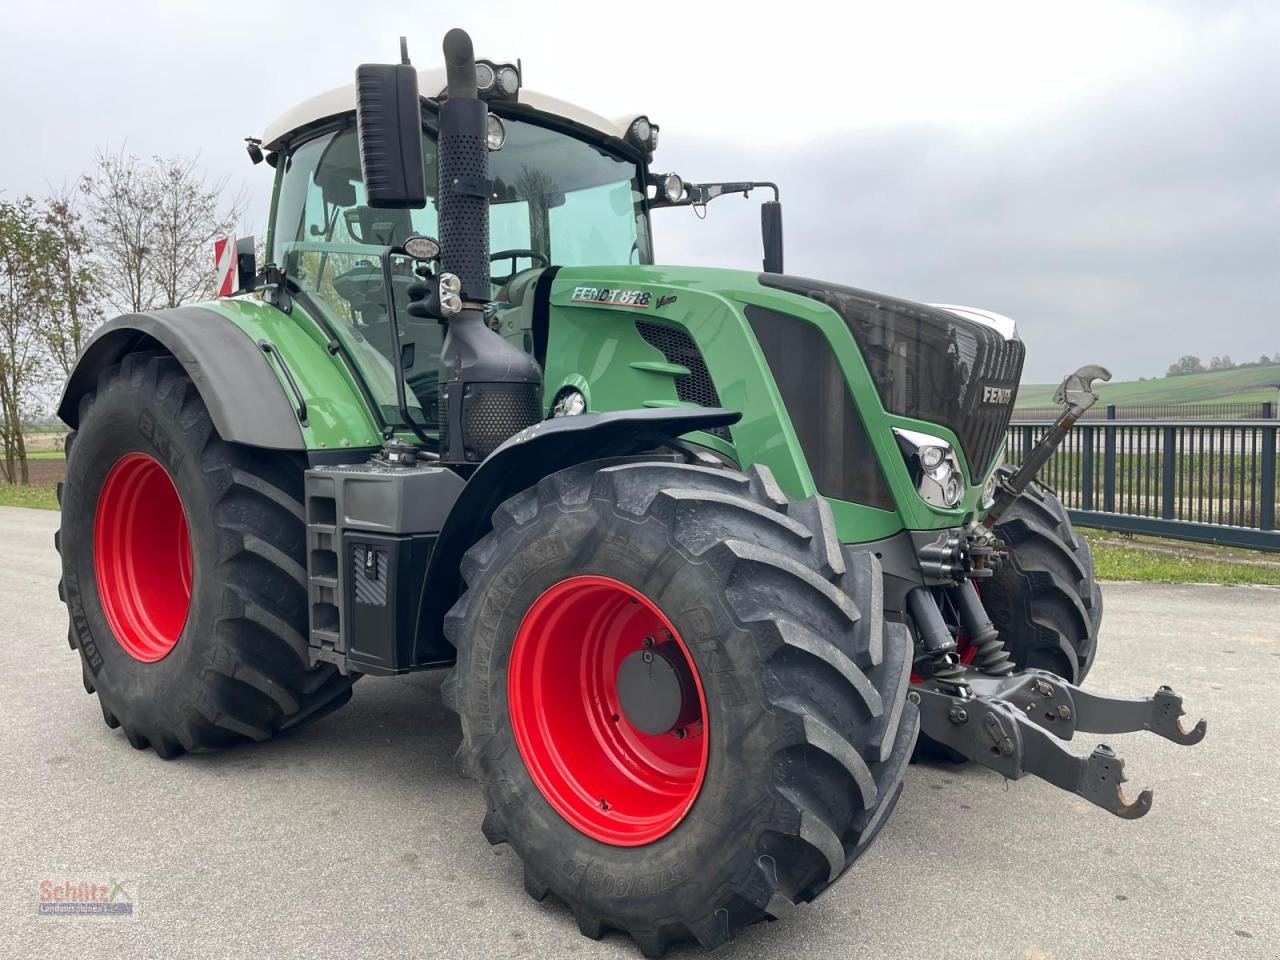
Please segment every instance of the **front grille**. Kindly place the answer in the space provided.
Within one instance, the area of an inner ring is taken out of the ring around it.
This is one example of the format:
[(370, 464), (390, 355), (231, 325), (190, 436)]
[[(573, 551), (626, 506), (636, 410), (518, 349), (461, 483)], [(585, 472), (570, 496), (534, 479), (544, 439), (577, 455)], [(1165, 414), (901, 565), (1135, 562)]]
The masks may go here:
[[(685, 367), (689, 370), (689, 374), (676, 377), (674, 384), (680, 402), (715, 408), (721, 406), (720, 399), (702, 355), (692, 338), (685, 330), (638, 319), (635, 323), (637, 331), (646, 342), (660, 351), (667, 362)], [(726, 440), (731, 438), (727, 427), (715, 427), (705, 431)]]
[(744, 311), (768, 364), (819, 493), (826, 496), (888, 510), (894, 509), (894, 501), (835, 354), (820, 329), (806, 321), (750, 304)]
[(979, 482), (988, 472), (1000, 450), (1016, 396), (1025, 352), (1021, 340), (1007, 340), (997, 331), (941, 309), (829, 283), (793, 277), (766, 274), (759, 277), (762, 284), (813, 298), (830, 306), (844, 319), (861, 351), (886, 411), (945, 426), (955, 432), (968, 464), (971, 482)]

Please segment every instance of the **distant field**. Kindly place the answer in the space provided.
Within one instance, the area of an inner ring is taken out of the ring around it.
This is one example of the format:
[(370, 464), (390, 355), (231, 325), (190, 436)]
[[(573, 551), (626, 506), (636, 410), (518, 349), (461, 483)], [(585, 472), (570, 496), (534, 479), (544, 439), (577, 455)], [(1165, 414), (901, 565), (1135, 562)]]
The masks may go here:
[[(1277, 401), (1276, 383), (1280, 381), (1280, 363), (1272, 365), (1159, 378), (1143, 381), (1114, 382), (1100, 385), (1097, 391), (1102, 404), (1129, 404), (1234, 403)], [(1016, 407), (1046, 407), (1052, 405), (1052, 395), (1058, 384), (1023, 384), (1019, 390)]]
[(66, 436), (69, 431), (65, 427), (57, 428), (51, 427), (31, 430), (26, 433), (25, 438), (26, 447), (29, 455), (34, 457), (51, 454), (62, 455)]

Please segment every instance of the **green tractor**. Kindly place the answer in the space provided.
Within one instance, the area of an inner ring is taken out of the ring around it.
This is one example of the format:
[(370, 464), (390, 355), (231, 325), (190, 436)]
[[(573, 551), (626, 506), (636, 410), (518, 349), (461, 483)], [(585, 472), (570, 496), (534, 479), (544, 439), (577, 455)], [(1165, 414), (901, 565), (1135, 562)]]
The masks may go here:
[[(1184, 744), (1205, 734), (1180, 725), (1181, 700), (1165, 687), (1149, 699), (1115, 700), (1079, 690), (1095, 655), (1102, 604), (1088, 548), (1035, 471), (1092, 399), (1089, 367), (1063, 382), (1064, 417), (1016, 473), (1000, 464), (1024, 349), (1008, 319), (976, 309), (920, 304), (782, 273), (781, 212), (772, 183), (693, 183), (651, 171), (659, 128), (644, 115), (615, 122), (522, 87), (519, 65), (476, 60), (467, 34), (454, 30), (444, 40), (445, 71), (418, 71), (407, 62), (359, 66), (355, 83), (304, 102), (248, 144), (275, 172), (264, 268), (247, 248), (238, 255), (239, 291), (209, 303), (115, 318), (98, 331), (69, 379), (58, 412), (71, 429), (58, 542), (72, 645), (108, 726), (163, 758), (277, 736), (341, 707), (358, 678), (446, 668), (442, 697), (461, 720), (460, 766), (484, 786), (484, 836), (519, 853), (531, 896), (558, 895), (588, 937), (623, 929), (652, 957), (681, 939), (712, 947), (825, 891), (867, 850), (897, 803), (909, 761), (922, 749), (980, 763), (1012, 779), (1033, 773), (1124, 818), (1145, 814), (1152, 795), (1123, 796), (1123, 762), (1104, 745), (1082, 758), (1062, 747), (1076, 732), (1150, 731)], [(650, 211), (771, 188), (762, 210), (763, 272), (655, 266)]]

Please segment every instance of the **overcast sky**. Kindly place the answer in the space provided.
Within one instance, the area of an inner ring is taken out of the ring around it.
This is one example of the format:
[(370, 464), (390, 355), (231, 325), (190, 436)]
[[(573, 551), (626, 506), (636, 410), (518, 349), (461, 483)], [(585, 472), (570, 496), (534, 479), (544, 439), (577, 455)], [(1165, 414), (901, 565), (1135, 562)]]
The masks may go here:
[[(1014, 317), (1028, 346), (1027, 380), (1053, 380), (1084, 362), (1103, 361), (1122, 379), (1159, 374), (1180, 353), (1229, 354), (1238, 361), (1280, 351), (1280, 3), (1003, 3), (698, 3), (556, 3), (218, 0), (212, 3), (33, 0), (6, 3), (0, 45), (0, 114), (6, 125), (0, 187), (7, 198), (70, 181), (89, 167), (95, 147), (126, 143), (137, 154), (200, 155), (206, 167), (252, 196), (247, 228), (264, 231), (270, 170), (249, 165), (241, 142), (297, 101), (350, 80), (356, 63), (394, 60), (402, 33), (418, 66), (439, 65), (439, 40), (450, 25), (468, 28), (482, 57), (523, 60), (526, 84), (608, 115), (645, 110), (663, 127), (656, 165), (695, 180), (756, 178), (779, 181), (784, 201), (788, 271), (917, 299), (983, 306)], [(655, 214), (659, 261), (758, 268), (758, 205), (730, 196), (716, 201), (703, 223), (685, 209)]]

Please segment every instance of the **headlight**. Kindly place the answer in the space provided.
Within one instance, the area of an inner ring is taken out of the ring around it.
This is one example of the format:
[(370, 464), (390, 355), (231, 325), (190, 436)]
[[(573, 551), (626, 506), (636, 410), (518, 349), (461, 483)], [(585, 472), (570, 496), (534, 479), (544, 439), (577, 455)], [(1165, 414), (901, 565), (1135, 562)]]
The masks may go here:
[(953, 471), (948, 476), (944, 485), (944, 500), (948, 506), (956, 506), (960, 501), (964, 492), (964, 485), (959, 476), (958, 472)]
[(920, 460), (921, 466), (928, 470), (934, 469), (941, 465), (946, 455), (946, 449), (938, 446), (924, 446), (919, 449), (918, 453)]
[(403, 244), (406, 254), (415, 260), (422, 261), (432, 261), (440, 257), (441, 250), (438, 242), (435, 238), (424, 236), (416, 235), (406, 239)]
[(497, 71), (497, 85), (502, 94), (507, 97), (515, 96), (520, 87), (520, 77), (516, 68), (510, 64), (499, 67)]
[(560, 393), (553, 406), (552, 413), (553, 418), (558, 417), (578, 415), (586, 412), (586, 400), (582, 393), (571, 388)]
[(998, 475), (998, 471), (993, 471), (984, 486), (982, 502), (982, 509), (988, 508), (994, 504), (995, 497), (999, 483)]
[(959, 505), (965, 493), (964, 478), (954, 451), (950, 444), (940, 438), (919, 432), (894, 427), (893, 433), (921, 498), (931, 505), (950, 509)]
[(476, 61), (475, 66), (477, 87), (479, 92), (484, 92), (489, 90), (493, 85), (495, 81), (495, 73), (493, 67), (488, 63), (481, 61)]
[(658, 126), (654, 124), (645, 116), (639, 116), (632, 121), (628, 129), (626, 138), (633, 146), (651, 156), (656, 149), (658, 141)]
[(491, 113), (487, 117), (486, 142), (489, 151), (499, 151), (505, 143), (506, 134), (504, 125), (498, 117)]
[(670, 203), (677, 203), (682, 198), (684, 191), (684, 184), (682, 178), (678, 175), (673, 173), (668, 175), (664, 178), (663, 185), (665, 197)]

